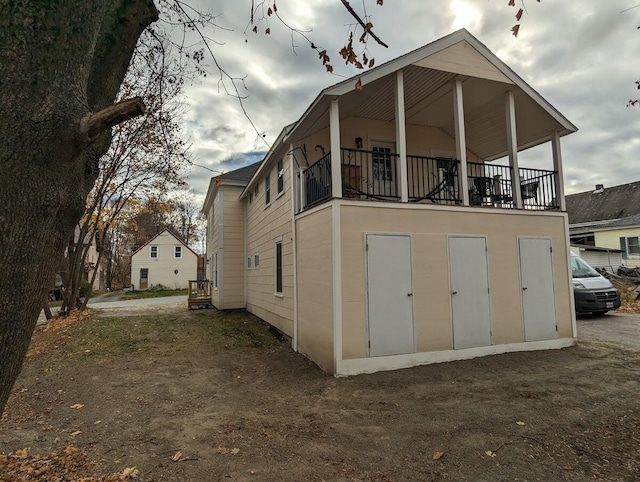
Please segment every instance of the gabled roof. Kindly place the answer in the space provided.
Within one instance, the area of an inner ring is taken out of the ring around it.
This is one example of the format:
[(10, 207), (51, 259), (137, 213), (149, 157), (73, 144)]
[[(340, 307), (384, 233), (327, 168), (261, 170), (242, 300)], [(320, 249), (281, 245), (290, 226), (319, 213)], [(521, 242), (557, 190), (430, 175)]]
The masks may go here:
[(251, 179), (261, 163), (261, 161), (259, 161), (249, 165), (220, 175), (219, 177), (224, 181), (238, 181), (248, 183)]
[[(464, 28), (402, 56), (323, 90), (295, 125), (284, 141), (295, 142), (327, 126), (329, 106), (332, 100), (340, 98), (340, 117), (366, 117), (391, 121), (395, 118), (394, 79), (390, 74), (403, 70), (405, 86), (405, 104), (407, 111), (407, 123), (439, 127), (450, 135), (454, 134), (453, 111), (449, 97), (454, 79), (458, 78), (464, 81), (465, 124), (468, 148), (484, 159), (491, 160), (507, 155), (506, 140), (504, 93), (513, 89), (517, 104), (516, 115), (518, 126), (518, 149), (522, 150), (549, 141), (554, 130), (561, 136), (577, 131), (574, 125), (485, 46)], [(496, 132), (489, 129), (490, 125), (501, 126)], [(356, 81), (362, 86), (361, 90), (356, 88)], [(471, 59), (474, 65), (466, 64)]]
[[(593, 223), (599, 221), (614, 220), (621, 221), (627, 218), (627, 222), (634, 222), (628, 218), (640, 216), (640, 181), (612, 187), (606, 187), (602, 190), (590, 191), (565, 196), (570, 225)], [(602, 227), (604, 223), (598, 223), (598, 227)]]
[(207, 211), (209, 206), (213, 201), (215, 193), (217, 193), (218, 186), (226, 184), (243, 187), (247, 185), (263, 162), (259, 161), (249, 165), (211, 178), (203, 206), (203, 212)]
[(181, 240), (179, 235), (173, 230), (169, 228), (165, 228), (157, 234), (151, 238), (131, 254), (131, 256), (135, 255), (145, 247), (152, 243), (153, 241), (165, 232), (167, 232), (178, 241), (181, 245), (185, 247), (195, 255), (198, 256), (192, 249)]

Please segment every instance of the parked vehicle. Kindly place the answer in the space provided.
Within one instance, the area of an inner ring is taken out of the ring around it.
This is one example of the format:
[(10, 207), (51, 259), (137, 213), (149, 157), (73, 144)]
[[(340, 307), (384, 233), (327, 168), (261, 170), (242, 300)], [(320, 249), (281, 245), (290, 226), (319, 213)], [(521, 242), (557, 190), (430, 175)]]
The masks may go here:
[(619, 308), (621, 303), (618, 290), (614, 288), (610, 281), (601, 275), (593, 268), (577, 255), (572, 252), (571, 259), (572, 277), (575, 301), (576, 313), (581, 314), (589, 313), (598, 314), (603, 314), (613, 309)]

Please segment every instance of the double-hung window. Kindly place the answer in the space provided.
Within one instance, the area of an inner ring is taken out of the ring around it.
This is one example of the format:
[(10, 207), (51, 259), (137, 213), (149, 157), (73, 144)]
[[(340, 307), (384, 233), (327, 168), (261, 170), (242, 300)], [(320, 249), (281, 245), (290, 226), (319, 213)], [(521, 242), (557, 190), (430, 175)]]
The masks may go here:
[(270, 195), (270, 176), (268, 173), (265, 178), (265, 205), (269, 205), (271, 200)]
[(277, 192), (279, 196), (284, 190), (284, 170), (283, 161), (284, 160), (280, 159), (277, 164)]
[(174, 258), (176, 258), (177, 259), (182, 258), (182, 247), (180, 246), (174, 246)]
[(154, 245), (151, 245), (149, 249), (149, 257), (152, 258), (158, 258), (158, 246)]
[(640, 241), (638, 236), (631, 236), (627, 237), (619, 237), (620, 245), (620, 249), (623, 251), (622, 256), (624, 259), (631, 258), (640, 258)]

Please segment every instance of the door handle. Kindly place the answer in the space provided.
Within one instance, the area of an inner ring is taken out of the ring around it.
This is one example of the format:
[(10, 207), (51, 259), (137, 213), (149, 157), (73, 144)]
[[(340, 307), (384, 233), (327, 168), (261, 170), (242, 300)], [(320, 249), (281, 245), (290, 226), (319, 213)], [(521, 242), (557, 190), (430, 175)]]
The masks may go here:
[(522, 290), (525, 291), (529, 288), (527, 287), (523, 287)]
[(459, 292), (456, 291), (452, 291), (452, 295), (455, 295)]
[(409, 297), (413, 296), (413, 293), (408, 293), (407, 296)]

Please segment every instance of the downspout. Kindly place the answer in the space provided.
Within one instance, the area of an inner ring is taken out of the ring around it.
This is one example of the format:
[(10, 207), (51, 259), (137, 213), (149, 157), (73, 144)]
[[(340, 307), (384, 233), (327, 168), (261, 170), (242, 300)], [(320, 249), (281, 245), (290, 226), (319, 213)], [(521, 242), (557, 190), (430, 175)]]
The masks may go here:
[(243, 289), (243, 306), (246, 310), (247, 305), (248, 289), (248, 271), (249, 269), (247, 260), (249, 256), (248, 247), (248, 203), (245, 199), (240, 201), (243, 202), (243, 226), (244, 234), (243, 238), (244, 250), (244, 266)]
[(297, 186), (295, 185), (297, 177), (297, 171), (294, 171), (294, 165), (295, 157), (293, 154), (293, 145), (290, 145), (290, 160), (289, 164), (290, 169), (291, 208), (292, 243), (293, 259), (293, 333), (292, 348), (296, 353), (298, 350), (298, 311), (297, 288), (297, 249), (296, 226), (296, 196)]

